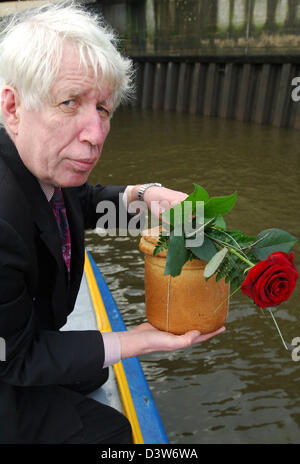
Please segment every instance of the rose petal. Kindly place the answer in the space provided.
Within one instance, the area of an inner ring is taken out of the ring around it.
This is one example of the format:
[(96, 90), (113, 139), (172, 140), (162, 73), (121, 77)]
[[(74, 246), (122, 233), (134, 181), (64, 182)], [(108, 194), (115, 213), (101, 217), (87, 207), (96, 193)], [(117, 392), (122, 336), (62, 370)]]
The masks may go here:
[(265, 260), (261, 261), (250, 269), (241, 287), (242, 292), (251, 298), (255, 303), (257, 305), (263, 308), (278, 305), (289, 298), (295, 287), (299, 275), (295, 266), (293, 253), (287, 254), (283, 252), (274, 252)]

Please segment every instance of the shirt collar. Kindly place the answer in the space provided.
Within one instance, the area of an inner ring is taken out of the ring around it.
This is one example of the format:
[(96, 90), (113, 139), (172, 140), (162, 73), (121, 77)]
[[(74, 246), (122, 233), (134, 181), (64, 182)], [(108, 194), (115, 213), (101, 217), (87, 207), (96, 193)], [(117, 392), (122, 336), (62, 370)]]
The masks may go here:
[(51, 199), (54, 193), (54, 187), (50, 185), (43, 182), (39, 181), (41, 188), (43, 191), (48, 201), (48, 203)]

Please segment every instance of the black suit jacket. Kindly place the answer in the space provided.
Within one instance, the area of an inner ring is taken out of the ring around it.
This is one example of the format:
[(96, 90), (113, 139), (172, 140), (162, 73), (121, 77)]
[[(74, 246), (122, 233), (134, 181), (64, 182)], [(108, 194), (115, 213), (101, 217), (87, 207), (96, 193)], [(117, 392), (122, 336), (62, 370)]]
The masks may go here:
[(81, 428), (80, 420), (70, 396), (72, 387), (87, 381), (96, 385), (103, 366), (104, 356), (102, 336), (98, 331), (59, 331), (66, 321), (68, 315), (73, 309), (83, 273), (84, 257), (84, 229), (94, 227), (98, 218), (95, 207), (100, 200), (113, 200), (118, 207), (120, 192), (124, 191), (125, 187), (97, 185), (93, 188), (86, 184), (80, 187), (63, 189), (71, 235), (72, 251), (70, 284), (67, 278), (65, 265), (62, 257), (60, 239), (55, 219), (45, 195), (36, 179), (23, 164), (12, 142), (2, 128), (0, 134), (0, 335), (6, 341), (6, 362), (0, 360), (0, 443), (59, 443)]

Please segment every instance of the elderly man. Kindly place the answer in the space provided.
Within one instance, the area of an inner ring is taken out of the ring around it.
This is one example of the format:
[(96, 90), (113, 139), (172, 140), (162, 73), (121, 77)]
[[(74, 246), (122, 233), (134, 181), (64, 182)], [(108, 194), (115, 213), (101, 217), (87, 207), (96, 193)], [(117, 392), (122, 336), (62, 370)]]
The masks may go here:
[(195, 330), (179, 337), (159, 331), (147, 323), (126, 332), (102, 335), (99, 331), (59, 331), (74, 306), (83, 271), (84, 255), (84, 228), (94, 228), (98, 218), (96, 207), (100, 201), (109, 199), (118, 206), (119, 194), (123, 192), (125, 204), (137, 199), (139, 193), (150, 208), (153, 200), (182, 201), (187, 195), (158, 186), (89, 186), (86, 182), (91, 171), (99, 160), (104, 142), (109, 132), (111, 115), (130, 90), (131, 62), (120, 55), (115, 47), (113, 34), (98, 20), (77, 6), (56, 4), (17, 16), (9, 23), (2, 34), (0, 46), (1, 108), (2, 126), (0, 138), (0, 335), (6, 341), (6, 361), (0, 362), (0, 443), (131, 443), (131, 430), (128, 421), (120, 413), (85, 396), (107, 380), (107, 366), (123, 358), (159, 350), (175, 350), (205, 340), (214, 334), (202, 336)]

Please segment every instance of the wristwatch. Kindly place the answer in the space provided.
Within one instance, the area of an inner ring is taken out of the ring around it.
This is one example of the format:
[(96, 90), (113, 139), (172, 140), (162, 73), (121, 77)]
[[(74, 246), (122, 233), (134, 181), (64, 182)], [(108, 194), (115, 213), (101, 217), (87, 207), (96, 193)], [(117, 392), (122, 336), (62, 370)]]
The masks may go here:
[(148, 184), (143, 184), (140, 188), (138, 192), (138, 199), (139, 201), (143, 201), (145, 191), (150, 187), (155, 186), (162, 187), (162, 184), (158, 183), (146, 183)]

